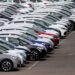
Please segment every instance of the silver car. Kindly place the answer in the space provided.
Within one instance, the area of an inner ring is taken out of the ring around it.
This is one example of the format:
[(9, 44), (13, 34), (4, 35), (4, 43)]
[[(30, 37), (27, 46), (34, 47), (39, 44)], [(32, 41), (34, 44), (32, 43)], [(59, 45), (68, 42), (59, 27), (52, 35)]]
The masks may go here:
[(9, 56), (7, 52), (4, 52), (0, 50), (0, 66), (1, 70), (6, 71), (4, 72), (10, 71), (14, 69), (17, 69), (20, 64), (19, 58), (16, 56), (10, 55)]

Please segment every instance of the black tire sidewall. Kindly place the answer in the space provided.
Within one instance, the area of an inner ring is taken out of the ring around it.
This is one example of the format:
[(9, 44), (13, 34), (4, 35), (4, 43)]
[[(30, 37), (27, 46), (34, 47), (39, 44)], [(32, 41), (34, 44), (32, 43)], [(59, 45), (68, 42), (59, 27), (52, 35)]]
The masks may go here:
[(32, 50), (33, 53), (33, 51), (37, 53), (38, 55), (37, 59), (29, 59), (34, 61), (39, 60), (40, 56), (40, 52), (36, 50)]
[(13, 64), (11, 60), (7, 59), (3, 60), (1, 62), (1, 70), (7, 72), (9, 72), (7, 71), (6, 71), (2, 68), (3, 62), (7, 61), (10, 62), (11, 66), (10, 70), (9, 71), (10, 71), (13, 70)]

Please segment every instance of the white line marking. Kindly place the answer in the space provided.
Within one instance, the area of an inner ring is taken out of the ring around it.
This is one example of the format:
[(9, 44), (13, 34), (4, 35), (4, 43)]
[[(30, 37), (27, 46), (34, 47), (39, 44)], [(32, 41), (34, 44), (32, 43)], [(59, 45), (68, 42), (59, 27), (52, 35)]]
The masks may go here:
[(30, 70), (40, 62), (38, 61), (35, 62), (35, 63), (28, 68), (28, 70)]

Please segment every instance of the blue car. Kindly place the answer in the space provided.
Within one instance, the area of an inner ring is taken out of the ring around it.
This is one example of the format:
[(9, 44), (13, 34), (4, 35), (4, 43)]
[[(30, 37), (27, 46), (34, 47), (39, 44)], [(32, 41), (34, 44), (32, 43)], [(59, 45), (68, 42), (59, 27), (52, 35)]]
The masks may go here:
[(53, 50), (53, 45), (49, 44), (51, 43), (40, 41), (36, 40), (32, 40), (32, 43), (36, 44), (35, 43), (41, 44), (45, 46), (47, 50), (47, 52), (49, 52)]

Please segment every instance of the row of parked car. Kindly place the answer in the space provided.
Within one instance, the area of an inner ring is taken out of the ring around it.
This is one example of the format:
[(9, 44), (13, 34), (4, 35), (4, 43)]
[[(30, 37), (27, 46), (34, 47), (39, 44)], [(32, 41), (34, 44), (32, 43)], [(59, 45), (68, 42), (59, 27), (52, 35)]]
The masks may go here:
[[(0, 12), (0, 66), (1, 70), (6, 71), (6, 72), (22, 66), (25, 65), (28, 60), (30, 60), (35, 61), (40, 59), (41, 58), (45, 57), (47, 53), (52, 51), (55, 47), (57, 47), (61, 39), (66, 37), (66, 34), (70, 32), (75, 29), (74, 23), (75, 25), (74, 18), (74, 13), (75, 3), (72, 2), (63, 4), (60, 5), (60, 3), (52, 5), (48, 2), (46, 4), (45, 2), (43, 6), (37, 6), (37, 9), (36, 9), (32, 7), (28, 7), (29, 9), (27, 10), (26, 6), (21, 4), (15, 4), (8, 6), (5, 10)], [(40, 5), (39, 3), (38, 5)], [(26, 7), (26, 11), (25, 9)], [(30, 10), (31, 9), (33, 10)], [(27, 12), (28, 11), (30, 12)]]

